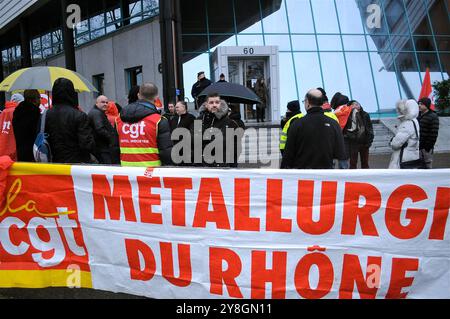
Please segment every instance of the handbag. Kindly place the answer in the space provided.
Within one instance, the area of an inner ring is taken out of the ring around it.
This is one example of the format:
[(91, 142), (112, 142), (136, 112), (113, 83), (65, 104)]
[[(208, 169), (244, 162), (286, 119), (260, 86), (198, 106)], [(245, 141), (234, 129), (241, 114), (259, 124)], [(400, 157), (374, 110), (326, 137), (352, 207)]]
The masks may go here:
[[(408, 143), (406, 142), (402, 147), (401, 151), (400, 152), (400, 160), (399, 158), (400, 164), (400, 169), (425, 169), (426, 167), (425, 163), (421, 157), (418, 158), (420, 159), (409, 161), (404, 162), (402, 161), (403, 157), (403, 153), (405, 148), (407, 147)], [(419, 136), (416, 125), (414, 121), (412, 121), (413, 123), (417, 139), (419, 140)]]

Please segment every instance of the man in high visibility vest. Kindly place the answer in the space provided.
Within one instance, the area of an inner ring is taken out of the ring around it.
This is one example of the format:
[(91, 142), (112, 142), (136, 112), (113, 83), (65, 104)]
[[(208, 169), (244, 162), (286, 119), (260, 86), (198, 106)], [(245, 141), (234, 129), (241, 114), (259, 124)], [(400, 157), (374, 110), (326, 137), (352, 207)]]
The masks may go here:
[(119, 135), (122, 166), (135, 167), (157, 167), (163, 165), (171, 165), (171, 159), (172, 143), (170, 133), (170, 129), (168, 121), (160, 115), (155, 105), (155, 101), (158, 95), (158, 89), (154, 83), (145, 83), (140, 88), (138, 96), (139, 100), (129, 105), (123, 109), (117, 121), (117, 130)]
[[(290, 118), (283, 128), (280, 139), (280, 150), (282, 155), (283, 155), (286, 147), (289, 129), (291, 126), (295, 121), (304, 117), (304, 115), (300, 112), (301, 113), (297, 114)], [(327, 110), (322, 106), (324, 110), (324, 114), (328, 117), (334, 120), (339, 123), (339, 121), (335, 114)], [(291, 103), (287, 105), (289, 109), (289, 105), (294, 102), (289, 102)], [(322, 92), (319, 88), (318, 90)]]

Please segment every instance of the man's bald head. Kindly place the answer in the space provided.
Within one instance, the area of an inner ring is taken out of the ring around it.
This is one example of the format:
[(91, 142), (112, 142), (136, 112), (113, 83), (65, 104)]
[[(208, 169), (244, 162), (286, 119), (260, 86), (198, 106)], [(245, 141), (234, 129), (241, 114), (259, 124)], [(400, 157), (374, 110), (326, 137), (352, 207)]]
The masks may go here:
[(97, 98), (96, 103), (97, 108), (105, 112), (107, 110), (109, 101), (107, 97), (103, 95), (101, 95)]
[(157, 98), (158, 94), (158, 89), (156, 85), (152, 83), (148, 82), (150, 83), (144, 83), (144, 84), (140, 86), (140, 90), (138, 95), (140, 100), (146, 100), (152, 102)]
[(309, 109), (313, 107), (322, 107), (322, 106), (324, 102), (324, 96), (322, 92), (320, 90), (316, 89), (311, 89), (307, 94), (305, 99), (306, 101), (305, 105), (306, 109)]

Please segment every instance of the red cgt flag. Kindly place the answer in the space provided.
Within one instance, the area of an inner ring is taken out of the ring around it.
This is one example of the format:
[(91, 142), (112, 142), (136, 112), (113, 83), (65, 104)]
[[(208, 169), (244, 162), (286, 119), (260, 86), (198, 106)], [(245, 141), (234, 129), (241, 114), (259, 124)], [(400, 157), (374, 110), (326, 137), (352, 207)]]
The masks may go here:
[(429, 68), (427, 68), (425, 77), (423, 83), (421, 91), (419, 98), (419, 100), (422, 98), (430, 98), (432, 102), (430, 109), (434, 111), (435, 109), (433, 92), (433, 88), (432, 88), (430, 72)]

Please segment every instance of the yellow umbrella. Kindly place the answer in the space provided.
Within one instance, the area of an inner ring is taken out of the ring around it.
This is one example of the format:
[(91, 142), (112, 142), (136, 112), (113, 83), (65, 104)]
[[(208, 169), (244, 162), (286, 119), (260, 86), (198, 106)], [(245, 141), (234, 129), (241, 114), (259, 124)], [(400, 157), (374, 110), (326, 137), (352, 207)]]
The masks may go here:
[(78, 73), (64, 68), (54, 67), (32, 67), (19, 70), (8, 76), (0, 85), (0, 91), (12, 92), (33, 89), (47, 91), (52, 91), (54, 82), (59, 78), (65, 78), (73, 82), (76, 92), (97, 92), (96, 88), (85, 78)]

